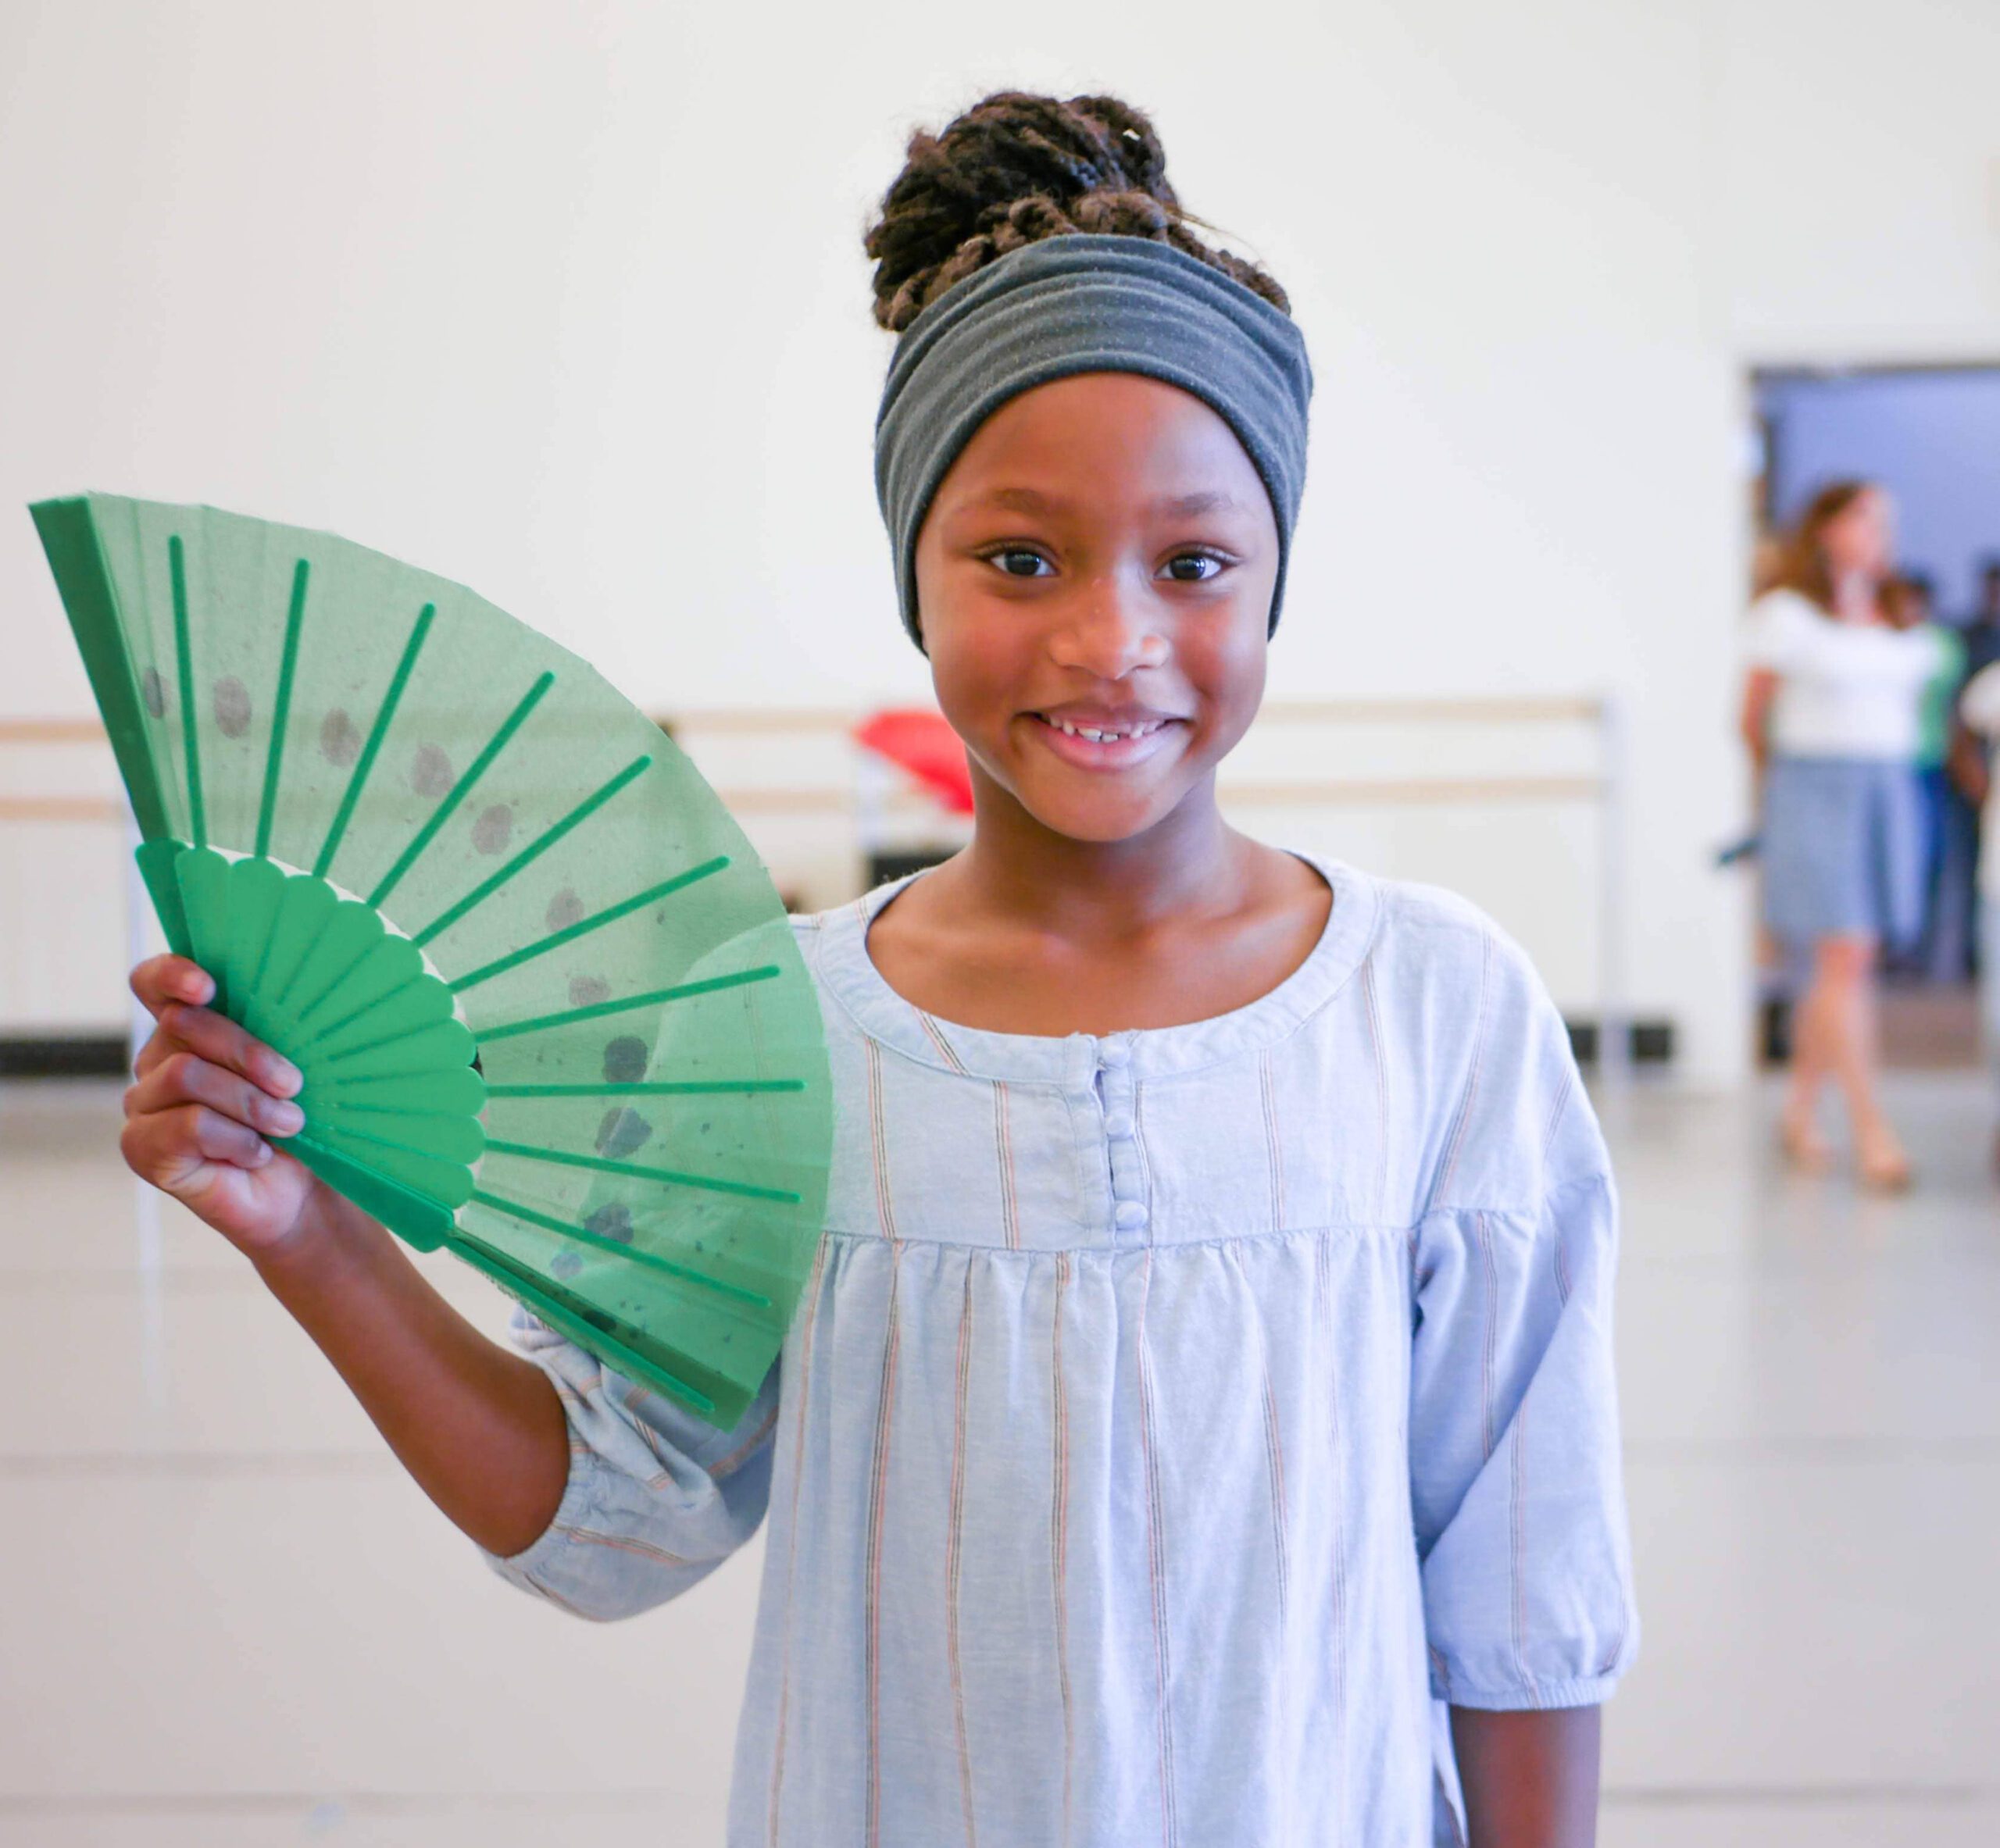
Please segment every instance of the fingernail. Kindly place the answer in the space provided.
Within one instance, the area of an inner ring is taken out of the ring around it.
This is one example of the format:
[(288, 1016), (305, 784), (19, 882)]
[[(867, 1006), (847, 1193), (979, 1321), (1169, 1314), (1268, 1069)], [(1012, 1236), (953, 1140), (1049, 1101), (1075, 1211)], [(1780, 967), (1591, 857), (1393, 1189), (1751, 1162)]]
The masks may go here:
[(179, 986), (180, 992), (184, 999), (196, 1005), (205, 1004), (215, 992), (213, 981), (205, 975), (198, 973), (183, 979)]
[(295, 1104), (285, 1101), (273, 1103), (268, 1109), (269, 1127), (273, 1133), (288, 1136), (296, 1133), (303, 1126), (305, 1119), (302, 1110)]
[(273, 1058), (270, 1063), (273, 1087), (288, 1095), (295, 1093), (302, 1087), (302, 1075), (295, 1065), (281, 1058)]
[(252, 1157), (252, 1166), (260, 1167), (269, 1161), (273, 1152), (268, 1143), (259, 1141), (255, 1147)]

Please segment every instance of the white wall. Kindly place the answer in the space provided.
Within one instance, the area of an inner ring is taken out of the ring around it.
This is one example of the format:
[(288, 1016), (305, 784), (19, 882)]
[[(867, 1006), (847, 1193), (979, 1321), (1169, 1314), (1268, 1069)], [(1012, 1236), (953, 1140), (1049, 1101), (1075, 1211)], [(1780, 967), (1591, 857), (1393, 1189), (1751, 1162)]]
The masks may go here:
[(1716, 211), (1713, 260), (1717, 334), (1743, 355), (1767, 362), (2000, 359), (2000, 140), (1994, 129), (1995, 76), (2000, 69), (2000, 11), (1984, 0), (1909, 0), (1892, 7), (1865, 0), (1754, 0), (1713, 8), (1710, 160)]
[[(913, 123), (937, 121), (990, 86), (1118, 89), (1155, 112), (1185, 199), (1260, 254), (1292, 291), (1321, 378), (1311, 487), (1273, 680), (1284, 694), (1625, 689), (1634, 698), (1633, 997), (1680, 1021), (1689, 1073), (1723, 1080), (1742, 1070), (1745, 945), (1739, 890), (1705, 863), (1741, 815), (1727, 719), (1741, 540), (1738, 442), (1746, 359), (1964, 352), (1989, 338), (2000, 304), (1989, 102), (2000, 10), (1983, 5), (1545, 0), (1153, 5), (1017, 0), (1002, 48), (983, 10), (873, 3), (834, 9), (359, 0), (338, 9), (12, 0), (0, 30), (0, 506), (84, 485), (218, 503), (336, 530), (462, 579), (591, 655), (638, 698), (660, 704), (834, 703), (921, 693), (922, 665), (896, 630), (868, 470), (870, 421), (887, 344), (870, 324), (859, 231)], [(89, 705), (25, 516), (0, 515), (1, 712), (83, 713)], [(1534, 947), (1562, 944), (1575, 883), (1563, 826), (1481, 897)], [(0, 908), (23, 906), (36, 849), (0, 856)], [(1545, 947), (1556, 989), (1587, 993), (1590, 972)]]

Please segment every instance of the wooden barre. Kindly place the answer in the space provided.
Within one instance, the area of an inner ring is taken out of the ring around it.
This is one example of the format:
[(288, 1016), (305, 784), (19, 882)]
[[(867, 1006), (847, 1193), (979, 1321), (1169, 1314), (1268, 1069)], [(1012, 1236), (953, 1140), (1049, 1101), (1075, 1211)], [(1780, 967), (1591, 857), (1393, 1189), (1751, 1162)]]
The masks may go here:
[[(1260, 708), (1259, 717), (1279, 724), (1398, 722), (1451, 723), (1595, 722), (1604, 717), (1606, 701), (1595, 696), (1525, 696), (1522, 697), (1397, 697), (1305, 701), (1270, 701)], [(831, 733), (845, 735), (866, 716), (858, 711), (824, 708), (712, 708), (653, 715), (655, 722), (674, 733), (752, 736)], [(0, 718), (0, 744), (88, 744), (104, 738), (102, 726), (95, 718)]]
[(1596, 800), (1608, 793), (1607, 779), (1590, 776), (1489, 778), (1348, 780), (1255, 784), (1218, 783), (1219, 799), (1245, 806), (1514, 801)]
[(95, 718), (0, 719), (0, 744), (74, 744), (102, 741), (105, 735), (102, 723)]
[[(1259, 719), (1277, 723), (1458, 722), (1595, 722), (1603, 718), (1607, 702), (1595, 695), (1520, 697), (1398, 697), (1305, 701), (1270, 701), (1259, 707)], [(849, 732), (866, 715), (829, 708), (757, 709), (719, 708), (655, 715), (655, 722), (675, 733), (701, 733), (718, 735), (770, 735), (777, 733)]]
[[(1438, 804), (1595, 800), (1606, 793), (1605, 780), (1588, 776), (1484, 779), (1345, 780), (1220, 785), (1220, 799), (1240, 807)], [(862, 806), (851, 792), (838, 788), (772, 787), (718, 790), (724, 807), (738, 815), (855, 814)], [(124, 805), (112, 798), (87, 797), (0, 797), (0, 822), (112, 822), (123, 818)], [(916, 791), (896, 790), (873, 805), (898, 814), (929, 812), (934, 806)]]
[(1502, 696), (1453, 697), (1391, 697), (1315, 701), (1269, 701), (1260, 708), (1259, 716), (1288, 723), (1444, 722), (1598, 722), (1606, 715), (1609, 701), (1595, 694), (1570, 696)]
[(87, 797), (0, 797), (0, 821), (84, 822), (116, 822), (125, 814), (124, 804), (112, 798)]
[[(1219, 799), (1244, 807), (1588, 800), (1601, 799), (1609, 787), (1602, 777), (1583, 776), (1470, 779), (1303, 780), (1293, 783), (1220, 783)], [(717, 790), (724, 806), (736, 813), (848, 812), (862, 806), (850, 793), (837, 788), (809, 789), (770, 787)], [(930, 809), (934, 805), (916, 793), (898, 790), (874, 804), (884, 809), (904, 812)]]

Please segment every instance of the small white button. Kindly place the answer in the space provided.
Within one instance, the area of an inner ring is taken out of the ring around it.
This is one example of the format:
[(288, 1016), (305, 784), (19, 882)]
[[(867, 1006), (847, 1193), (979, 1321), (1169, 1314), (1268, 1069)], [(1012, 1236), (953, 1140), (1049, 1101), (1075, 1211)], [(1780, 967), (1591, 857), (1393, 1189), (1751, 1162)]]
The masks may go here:
[(1117, 1229), (1122, 1230), (1138, 1230), (1148, 1224), (1150, 1216), (1148, 1208), (1138, 1201), (1120, 1201), (1115, 1208), (1114, 1223)]
[(1134, 1118), (1127, 1113), (1117, 1112), (1107, 1116), (1104, 1127), (1108, 1136), (1116, 1140), (1128, 1140), (1134, 1136), (1135, 1126)]
[(1119, 1068), (1127, 1065), (1130, 1058), (1130, 1047), (1122, 1041), (1107, 1041), (1101, 1046), (1099, 1055), (1101, 1064), (1108, 1068)]

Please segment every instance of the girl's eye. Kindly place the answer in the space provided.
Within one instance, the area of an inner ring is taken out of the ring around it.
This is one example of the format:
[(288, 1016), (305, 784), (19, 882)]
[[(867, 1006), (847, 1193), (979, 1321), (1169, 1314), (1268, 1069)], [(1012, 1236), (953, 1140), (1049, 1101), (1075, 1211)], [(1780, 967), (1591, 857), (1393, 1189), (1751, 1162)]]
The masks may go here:
[(1223, 561), (1212, 553), (1189, 552), (1177, 555), (1168, 562), (1167, 571), (1174, 581), (1195, 583), (1209, 581), (1223, 569)]
[(988, 555), (988, 560), (1006, 575), (1025, 578), (1052, 573), (1053, 569), (1040, 554), (1022, 548), (1006, 548)]

